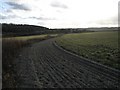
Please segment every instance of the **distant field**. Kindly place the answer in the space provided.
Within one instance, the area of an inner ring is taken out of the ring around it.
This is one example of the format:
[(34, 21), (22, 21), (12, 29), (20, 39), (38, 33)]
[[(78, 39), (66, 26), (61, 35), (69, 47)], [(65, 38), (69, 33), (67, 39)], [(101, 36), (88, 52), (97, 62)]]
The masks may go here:
[(63, 36), (56, 39), (57, 44), (66, 49), (79, 55), (83, 57), (88, 58), (91, 60), (93, 60), (109, 66), (112, 67), (119, 69), (120, 69), (120, 60), (118, 54), (119, 53), (120, 53), (118, 49), (119, 49), (118, 46), (118, 32), (116, 31), (109, 31), (107, 32), (90, 32), (86, 33), (72, 34), (67, 34)]
[(11, 39), (22, 40), (26, 40), (38, 38), (43, 38), (47, 36), (47, 34), (45, 35), (38, 35), (28, 36), (24, 36), (12, 37), (7, 37), (2, 39)]

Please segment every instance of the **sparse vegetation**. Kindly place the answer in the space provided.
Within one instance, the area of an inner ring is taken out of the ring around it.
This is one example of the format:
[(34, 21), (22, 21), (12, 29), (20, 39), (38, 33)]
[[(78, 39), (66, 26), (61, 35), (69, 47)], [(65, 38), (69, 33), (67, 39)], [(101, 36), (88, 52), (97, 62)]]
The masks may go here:
[(93, 32), (74, 34), (68, 34), (56, 39), (57, 44), (66, 49), (83, 57), (88, 58), (91, 60), (93, 60), (109, 66), (112, 67), (119, 69), (120, 69), (120, 58), (118, 54), (120, 53), (119, 51), (118, 42), (118, 32), (116, 31), (110, 31), (106, 32)]

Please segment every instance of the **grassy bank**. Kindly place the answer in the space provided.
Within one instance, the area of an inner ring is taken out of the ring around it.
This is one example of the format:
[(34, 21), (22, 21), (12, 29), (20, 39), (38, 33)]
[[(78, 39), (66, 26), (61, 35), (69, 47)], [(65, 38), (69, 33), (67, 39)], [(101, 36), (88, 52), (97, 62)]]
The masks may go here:
[(57, 38), (56, 43), (57, 41), (57, 44), (66, 49), (81, 56), (98, 62), (109, 66), (115, 68), (120, 69), (120, 60), (118, 54), (120, 53), (118, 49), (119, 49), (118, 44), (118, 32), (116, 31), (109, 31), (111, 32), (107, 31), (109, 32), (92, 32), (86, 33), (72, 34), (68, 34), (61, 37)]
[(55, 37), (57, 35), (37, 35), (33, 36), (28, 36), (16, 37), (6, 38), (2, 38), (2, 68), (3, 66), (2, 71), (3, 74), (1, 75), (3, 76), (2, 78), (2, 82), (3, 88), (15, 88), (16, 86), (16, 81), (15, 74), (16, 76), (14, 69), (14, 62), (15, 58), (19, 55), (19, 53), (22, 49), (22, 48), (31, 44), (37, 42), (51, 38)]

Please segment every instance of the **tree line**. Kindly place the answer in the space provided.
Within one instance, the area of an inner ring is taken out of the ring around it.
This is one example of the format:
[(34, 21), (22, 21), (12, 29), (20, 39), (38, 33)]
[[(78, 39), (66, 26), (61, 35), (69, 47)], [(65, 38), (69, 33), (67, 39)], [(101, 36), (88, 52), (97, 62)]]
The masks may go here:
[(40, 26), (31, 25), (21, 24), (9, 24), (4, 23), (0, 24), (2, 25), (2, 36), (15, 36), (30, 35), (34, 35), (43, 34), (47, 34), (62, 33), (75, 33), (84, 32), (88, 31), (85, 29), (75, 28), (77, 29), (71, 28), (69, 28), (65, 29), (67, 28), (63, 29), (50, 29), (46, 27)]

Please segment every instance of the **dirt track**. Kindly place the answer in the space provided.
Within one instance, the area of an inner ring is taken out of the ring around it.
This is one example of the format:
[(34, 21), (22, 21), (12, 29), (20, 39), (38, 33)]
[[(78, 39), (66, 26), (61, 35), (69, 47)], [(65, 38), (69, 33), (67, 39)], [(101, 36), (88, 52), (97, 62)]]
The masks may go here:
[(118, 87), (118, 81), (117, 72), (113, 70), (104, 68), (104, 67), (94, 64), (91, 63), (81, 59), (78, 57), (70, 54), (56, 47), (53, 43), (54, 39), (49, 39), (51, 40), (46, 40), (32, 45), (23, 49), (19, 56), (16, 60), (15, 65), (16, 65), (15, 70), (17, 74), (17, 87), (20, 88), (20, 87), (23, 88), (103, 88), (107, 87), (110, 88), (114, 88)]

